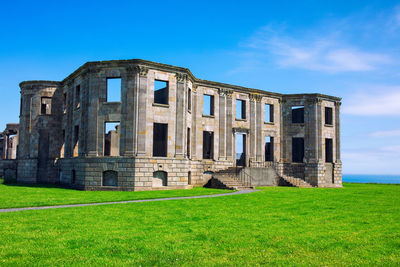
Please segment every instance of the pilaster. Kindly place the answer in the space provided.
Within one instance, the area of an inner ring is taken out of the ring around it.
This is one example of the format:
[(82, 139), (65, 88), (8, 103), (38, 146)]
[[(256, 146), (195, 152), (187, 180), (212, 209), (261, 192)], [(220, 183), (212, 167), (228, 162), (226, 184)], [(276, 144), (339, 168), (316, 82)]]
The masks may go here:
[(138, 107), (136, 116), (137, 120), (137, 156), (144, 156), (146, 153), (146, 123), (147, 101), (147, 80), (148, 68), (140, 65), (136, 67), (138, 83)]

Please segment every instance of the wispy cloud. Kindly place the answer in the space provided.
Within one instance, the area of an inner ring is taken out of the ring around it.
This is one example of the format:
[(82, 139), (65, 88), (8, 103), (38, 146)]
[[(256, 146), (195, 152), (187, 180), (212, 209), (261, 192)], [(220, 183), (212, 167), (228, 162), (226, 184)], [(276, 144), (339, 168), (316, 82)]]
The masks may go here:
[[(377, 70), (388, 64), (396, 64), (396, 57), (397, 49), (386, 49), (388, 44), (392, 44), (399, 41), (400, 25), (400, 5), (384, 12), (361, 12), (349, 17), (325, 20), (311, 28), (290, 28), (285, 25), (270, 24), (261, 28), (243, 43), (239, 52), (242, 57), (243, 65), (256, 62), (261, 65), (265, 62), (274, 62), (279, 68), (292, 68), (309, 70), (330, 73), (357, 72), (365, 72)], [(237, 67), (234, 73), (238, 70), (249, 71), (248, 67)]]
[(376, 69), (379, 64), (391, 62), (387, 55), (361, 51), (357, 48), (348, 46), (339, 45), (337, 41), (326, 39), (316, 39), (312, 41), (304, 41), (302, 42), (286, 40), (282, 38), (275, 37), (266, 43), (270, 46), (270, 51), (278, 56), (277, 63), (282, 67), (292, 67), (318, 71), (331, 72), (362, 71), (368, 71)]
[(386, 87), (388, 86), (376, 86), (374, 92), (360, 92), (345, 98), (343, 108), (343, 113), (355, 115), (369, 116), (384, 115), (400, 115), (400, 86)]
[(370, 134), (370, 136), (375, 137), (393, 137), (400, 136), (400, 129), (396, 130), (392, 130), (382, 131), (377, 131)]
[(400, 167), (398, 163), (400, 160), (400, 145), (395, 145), (393, 146), (387, 146), (379, 148), (374, 148), (354, 150), (343, 150), (342, 155), (343, 166), (344, 168), (343, 172), (346, 173), (366, 173), (364, 172), (379, 174), (400, 174)]

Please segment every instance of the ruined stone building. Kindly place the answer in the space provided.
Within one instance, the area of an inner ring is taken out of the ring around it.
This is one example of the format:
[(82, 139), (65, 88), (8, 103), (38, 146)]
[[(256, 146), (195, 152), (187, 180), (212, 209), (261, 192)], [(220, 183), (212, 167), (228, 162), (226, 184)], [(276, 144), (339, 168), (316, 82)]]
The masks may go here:
[(340, 98), (319, 94), (281, 94), (199, 79), (192, 74), (190, 69), (135, 59), (92, 62), (83, 65), (62, 81), (25, 81), (21, 83), (21, 105), (17, 167), (18, 181), (36, 183), (59, 183), (85, 190), (140, 190), (188, 188), (207, 183), (210, 178), (221, 172), (240, 166), (239, 172), (246, 171), (253, 185), (277, 185), (281, 179), (293, 184), (298, 181), (320, 187), (340, 187), (342, 183), (340, 152)]
[(18, 124), (14, 124), (10, 123), (6, 125), (6, 129), (2, 132), (0, 134), (0, 159), (16, 159), (18, 142)]

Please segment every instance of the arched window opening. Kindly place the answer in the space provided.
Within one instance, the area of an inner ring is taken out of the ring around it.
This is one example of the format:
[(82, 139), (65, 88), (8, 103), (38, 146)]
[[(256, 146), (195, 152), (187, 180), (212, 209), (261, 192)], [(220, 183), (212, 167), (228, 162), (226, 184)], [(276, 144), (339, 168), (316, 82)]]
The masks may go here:
[(156, 171), (152, 173), (154, 174), (153, 175), (152, 186), (155, 187), (160, 187), (167, 186), (167, 183), (168, 173), (164, 171)]

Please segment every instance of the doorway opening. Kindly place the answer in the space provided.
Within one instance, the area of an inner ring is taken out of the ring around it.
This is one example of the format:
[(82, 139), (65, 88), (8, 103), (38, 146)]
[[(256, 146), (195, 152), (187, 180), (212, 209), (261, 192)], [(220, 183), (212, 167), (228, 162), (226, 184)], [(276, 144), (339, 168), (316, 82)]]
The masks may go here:
[(237, 133), (236, 136), (236, 159), (236, 166), (246, 166), (246, 134), (242, 133)]

